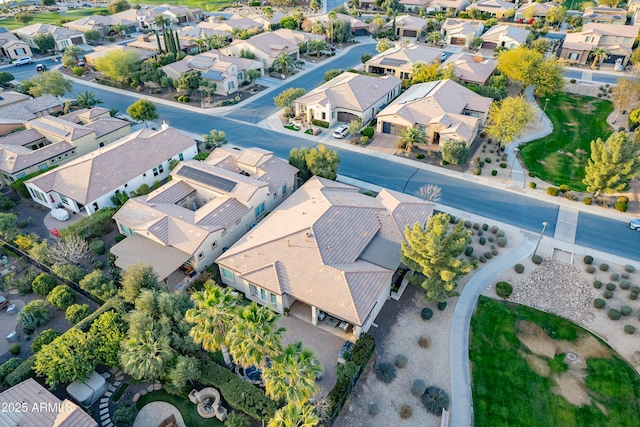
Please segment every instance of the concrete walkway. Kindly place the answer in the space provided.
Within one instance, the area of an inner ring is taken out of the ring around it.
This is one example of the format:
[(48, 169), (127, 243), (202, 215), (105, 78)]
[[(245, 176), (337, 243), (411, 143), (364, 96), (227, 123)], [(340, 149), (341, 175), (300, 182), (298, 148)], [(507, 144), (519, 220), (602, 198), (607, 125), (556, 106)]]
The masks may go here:
[(181, 414), (176, 407), (166, 402), (156, 401), (157, 402), (152, 402), (144, 406), (139, 412), (132, 427), (156, 427), (164, 420), (173, 414), (176, 419), (176, 427), (186, 427), (185, 423)]
[(473, 427), (473, 417), (471, 381), (468, 350), (470, 322), (477, 300), (482, 291), (487, 287), (498, 274), (533, 253), (537, 239), (532, 235), (526, 233), (522, 243), (516, 248), (481, 268), (468, 282), (462, 291), (454, 310), (450, 335), (450, 367), (451, 389), (451, 427)]

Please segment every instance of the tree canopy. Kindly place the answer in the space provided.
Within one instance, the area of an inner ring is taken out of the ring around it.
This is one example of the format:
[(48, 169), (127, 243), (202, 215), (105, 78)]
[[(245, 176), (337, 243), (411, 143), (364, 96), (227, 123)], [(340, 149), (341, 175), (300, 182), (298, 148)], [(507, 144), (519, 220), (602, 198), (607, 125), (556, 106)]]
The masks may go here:
[(37, 45), (39, 50), (44, 54), (55, 49), (55, 41), (53, 35), (49, 33), (38, 33), (33, 40)]
[(521, 96), (519, 97), (508, 97), (499, 102), (495, 102), (491, 105), (488, 116), (485, 130), (490, 137), (500, 142), (501, 145), (505, 146), (509, 144), (523, 132), (526, 128), (535, 119), (535, 111), (525, 98)]
[(53, 340), (50, 344), (44, 345), (36, 355), (34, 370), (38, 375), (45, 377), (45, 381), (51, 388), (55, 388), (62, 383), (72, 382), (78, 380), (86, 380), (95, 367), (93, 352), (94, 348), (87, 334), (76, 328), (72, 328), (64, 334)]
[(145, 124), (146, 127), (148, 127), (147, 121), (157, 119), (159, 116), (157, 112), (156, 107), (154, 103), (148, 100), (144, 99), (140, 99), (129, 106), (126, 111), (130, 115), (132, 119), (137, 120), (142, 120)]
[(537, 50), (525, 47), (508, 50), (500, 54), (498, 58), (498, 70), (510, 80), (519, 84), (524, 88), (530, 85), (535, 85), (535, 94), (542, 97), (552, 96), (562, 89), (564, 83), (563, 76), (563, 70), (555, 58), (545, 59), (544, 55)]
[(147, 264), (137, 263), (137, 264), (129, 266), (124, 273), (122, 281), (122, 295), (125, 300), (130, 303), (134, 303), (142, 290), (145, 289), (153, 289), (157, 288), (158, 278), (151, 265)]
[(302, 88), (288, 88), (283, 91), (274, 98), (274, 104), (279, 108), (289, 109), (290, 110), (293, 106), (293, 101), (298, 98), (302, 96), (306, 93), (306, 90)]
[[(340, 161), (339, 155), (337, 151), (328, 149), (325, 145), (321, 144), (307, 151), (304, 156), (306, 169), (312, 175), (316, 175), (327, 179), (334, 180), (337, 178), (337, 172)], [(308, 175), (305, 173), (301, 175)]]
[(31, 85), (29, 92), (30, 95), (37, 97), (47, 94), (57, 97), (63, 96), (72, 89), (72, 84), (59, 70), (52, 70), (36, 75), (30, 79)]
[(122, 12), (131, 8), (131, 5), (125, 0), (114, 0), (107, 7), (109, 14), (115, 14), (121, 12)]
[(140, 70), (142, 61), (140, 56), (135, 50), (120, 49), (109, 52), (95, 60), (95, 68), (102, 73), (108, 78), (115, 81), (122, 82), (127, 81), (132, 74)]
[(640, 158), (637, 154), (640, 150), (640, 142), (633, 139), (625, 132), (618, 132), (613, 134), (605, 141), (599, 138), (591, 143), (591, 155), (585, 170), (585, 177), (583, 181), (589, 191), (597, 194), (601, 192), (614, 193), (626, 190), (630, 181), (640, 173)]

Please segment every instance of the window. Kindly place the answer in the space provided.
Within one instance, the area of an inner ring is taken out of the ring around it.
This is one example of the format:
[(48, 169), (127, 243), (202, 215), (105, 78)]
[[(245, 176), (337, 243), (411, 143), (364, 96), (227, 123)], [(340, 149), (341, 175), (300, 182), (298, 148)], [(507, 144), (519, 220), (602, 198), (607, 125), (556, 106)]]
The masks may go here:
[(274, 191), (273, 196), (274, 199), (276, 199), (278, 195), (278, 192), (276, 191)]
[(283, 197), (287, 192), (287, 186), (286, 184), (282, 186), (282, 191)]
[(99, 147), (104, 147), (105, 143), (104, 145), (104, 142), (100, 142), (99, 145)]
[(120, 226), (122, 233), (126, 235), (131, 234), (131, 232), (132, 230), (125, 225), (124, 224), (120, 224)]
[(251, 293), (252, 295), (256, 295), (257, 297), (258, 293), (258, 289), (257, 286), (253, 285), (251, 285)]
[(272, 304), (276, 304), (277, 303), (276, 299), (276, 295), (272, 293), (270, 293), (270, 301)]
[(240, 73), (238, 73), (238, 80), (241, 81), (245, 79), (243, 79), (243, 75), (240, 71)]
[(25, 173), (21, 173), (17, 175), (17, 179), (21, 179), (26, 177), (26, 174)]
[(321, 115), (322, 120), (326, 120), (326, 113), (324, 112), (322, 112)]
[(184, 160), (184, 157), (182, 153), (181, 152), (178, 156), (179, 160), (182, 161)]
[(267, 298), (266, 291), (264, 289), (260, 289), (260, 298), (265, 301), (267, 300)]
[(579, 60), (580, 56), (580, 54), (578, 53), (569, 53), (568, 58), (568, 59), (573, 60)]
[(585, 42), (589, 43), (593, 41), (594, 37), (593, 39), (593, 36), (588, 36), (585, 38)]
[(332, 111), (331, 116), (332, 119), (336, 118), (335, 117), (335, 111)]
[[(153, 168), (153, 172), (154, 176), (158, 176), (158, 175), (163, 173), (164, 172), (163, 165), (161, 164), (155, 168)], [(146, 176), (146, 174), (142, 175), (145, 176)]]
[(217, 245), (217, 241), (213, 241), (215, 242), (212, 242), (211, 246), (212, 250), (213, 248), (214, 250)]
[(64, 196), (65, 195), (60, 194), (60, 198), (63, 203), (69, 205), (68, 199)]
[(40, 170), (43, 171), (47, 170), (48, 166), (45, 164), (41, 164), (39, 167)]
[(203, 252), (199, 252), (201, 253), (198, 253), (197, 257), (199, 258), (197, 259), (202, 259), (204, 255)]
[(41, 113), (40, 112), (36, 112), (36, 116), (39, 117), (41, 116)]
[(260, 217), (264, 212), (265, 210), (265, 206), (264, 202), (259, 205), (259, 206), (255, 208), (255, 212), (256, 218)]
[(14, 50), (14, 51), (16, 55), (25, 55), (26, 53), (26, 49), (22, 48), (18, 48)]
[(235, 86), (234, 82), (229, 82), (228, 85), (228, 90), (230, 91), (234, 89), (235, 87)]
[(225, 268), (222, 268), (222, 274), (223, 278), (233, 281), (234, 279), (234, 274), (232, 271)]

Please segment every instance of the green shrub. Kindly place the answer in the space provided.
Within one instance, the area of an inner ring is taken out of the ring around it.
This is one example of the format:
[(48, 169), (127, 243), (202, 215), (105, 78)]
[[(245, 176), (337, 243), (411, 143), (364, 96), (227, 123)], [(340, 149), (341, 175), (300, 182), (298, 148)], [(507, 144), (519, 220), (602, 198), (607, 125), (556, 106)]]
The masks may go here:
[(627, 264), (624, 266), (624, 270), (629, 273), (633, 273), (635, 271), (635, 267), (633, 265)]
[(484, 257), (488, 260), (493, 258), (493, 256), (492, 252), (485, 252), (484, 255)]
[(629, 306), (624, 306), (622, 307), (621, 307), (620, 311), (623, 316), (627, 316), (631, 314), (632, 312), (632, 308)]
[(505, 169), (507, 167), (507, 163), (505, 162), (501, 162), (499, 165), (499, 167)]
[(620, 283), (620, 288), (624, 290), (628, 290), (630, 288), (631, 284), (632, 283), (628, 280), (621, 280)]
[(449, 398), (446, 392), (440, 388), (434, 387), (429, 387), (422, 396), (422, 400), (424, 405), (428, 412), (441, 417), (443, 410), (448, 409), (449, 403)]
[(494, 225), (492, 226), (491, 227), (491, 231), (494, 235), (495, 234), (500, 230), (498, 226)]
[(536, 182), (531, 182), (530, 181), (529, 186), (531, 189), (536, 189), (537, 185)]
[(558, 196), (559, 192), (559, 189), (556, 187), (548, 187), (546, 191), (548, 195), (554, 196)]
[(112, 231), (114, 223), (112, 218), (117, 209), (114, 208), (103, 208), (95, 212), (91, 215), (83, 218), (75, 223), (64, 229), (60, 230), (60, 234), (63, 238), (67, 238), (73, 235), (77, 235), (84, 238), (91, 237), (99, 237), (102, 235)]
[(598, 298), (596, 300), (595, 298), (593, 304), (595, 308), (600, 309), (604, 308), (606, 305), (606, 304), (605, 300)]
[(616, 285), (613, 283), (609, 282), (608, 284), (607, 282), (606, 289), (610, 291), (614, 291), (616, 289)]
[(532, 258), (532, 262), (537, 265), (541, 264), (543, 262), (543, 258), (539, 255), (533, 255)]
[(57, 283), (56, 279), (52, 275), (45, 273), (41, 273), (34, 279), (32, 283), (32, 287), (33, 291), (42, 296), (46, 296), (56, 287)]
[(503, 248), (507, 245), (507, 241), (506, 237), (499, 237), (496, 239), (496, 243), (498, 247)]
[(628, 208), (628, 204), (626, 203), (620, 202), (616, 202), (614, 205), (614, 207), (617, 211), (622, 212), (626, 212)]
[(607, 299), (611, 299), (613, 296), (613, 292), (610, 290), (605, 290), (603, 293), (604, 298)]
[(35, 355), (32, 355), (23, 362), (9, 374), (6, 377), (5, 381), (9, 386), (13, 386), (35, 375), (32, 369), (35, 362)]
[(563, 184), (559, 186), (559, 190), (562, 192), (565, 192), (570, 191), (570, 187), (568, 185), (564, 184)]
[(638, 297), (638, 293), (635, 292), (631, 292), (629, 296), (629, 299), (633, 300), (637, 300)]
[(314, 126), (318, 126), (323, 128), (327, 128), (329, 127), (329, 123), (328, 122), (316, 119), (312, 119), (312, 123)]
[(413, 411), (411, 406), (407, 405), (402, 405), (401, 409), (400, 410), (400, 416), (402, 419), (406, 419), (410, 418), (413, 414)]
[(479, 240), (479, 244), (481, 245), (485, 245), (486, 241), (486, 238), (484, 237), (480, 237)]
[(447, 306), (447, 302), (445, 301), (441, 301), (443, 302), (438, 302), (437, 307), (439, 311), (443, 311), (445, 310)]
[(76, 292), (72, 290), (69, 286), (65, 285), (57, 285), (51, 292), (48, 296), (47, 299), (48, 302), (55, 307), (60, 310), (66, 310), (70, 306), (76, 302), (77, 296)]
[(496, 237), (505, 237), (505, 233), (504, 230), (498, 230), (496, 233)]
[(62, 334), (54, 329), (48, 329), (41, 332), (33, 341), (31, 347), (33, 354), (37, 353), (43, 346), (52, 342), (56, 338)]
[(400, 354), (396, 356), (395, 361), (395, 366), (398, 368), (405, 368), (408, 362), (408, 358), (404, 355)]
[(595, 271), (596, 270), (594, 266), (590, 265), (588, 265), (585, 269), (586, 272), (590, 274), (593, 274)]
[(479, 230), (480, 228), (480, 224), (476, 222), (476, 223), (473, 224), (473, 229), (475, 230)]
[(89, 245), (89, 251), (93, 254), (97, 256), (104, 254), (106, 250), (105, 245), (103, 241), (99, 239), (94, 239)]
[(370, 415), (374, 416), (378, 415), (380, 411), (378, 405), (374, 403), (370, 403), (368, 407), (368, 411)]
[(134, 410), (132, 405), (123, 403), (118, 405), (117, 409), (113, 412), (113, 416), (111, 418), (113, 422), (116, 426), (128, 427), (133, 423), (134, 417)]
[(413, 383), (411, 388), (411, 392), (414, 396), (419, 397), (421, 397), (425, 392), (427, 387), (424, 381), (420, 379), (416, 379)]
[(473, 174), (476, 175), (481, 175), (481, 173), (482, 169), (479, 167), (475, 167), (473, 170)]
[(18, 355), (20, 353), (21, 349), (21, 344), (19, 343), (15, 343), (9, 347), (9, 352), (14, 355)]
[(29, 335), (40, 326), (44, 325), (49, 321), (50, 317), (49, 305), (46, 301), (40, 300), (34, 300), (25, 305), (25, 306), (18, 314), (18, 321), (23, 327), (25, 334)]
[(631, 325), (625, 325), (624, 328), (624, 332), (628, 334), (634, 334), (635, 330), (635, 327)]
[(429, 320), (431, 319), (433, 315), (433, 311), (430, 308), (426, 307), (424, 308), (423, 308), (421, 312), (421, 316), (423, 320)]
[(84, 68), (81, 66), (75, 66), (77, 67), (73, 67), (72, 70), (74, 74), (74, 75), (79, 77), (83, 75), (84, 73)]
[(87, 304), (72, 304), (67, 308), (65, 313), (65, 317), (71, 325), (74, 325), (89, 315), (92, 312)]
[(115, 243), (118, 243), (126, 238), (128, 236), (121, 234), (119, 234), (115, 236)]
[(585, 197), (583, 200), (583, 204), (588, 205), (592, 205), (593, 201), (592, 197)]
[(496, 284), (496, 292), (498, 296), (504, 299), (507, 299), (512, 294), (513, 290), (513, 289), (512, 285), (507, 282), (501, 281)]
[(425, 157), (426, 156), (422, 153), (417, 153), (416, 155), (416, 159), (424, 159)]
[(583, 261), (585, 264), (591, 265), (593, 262), (593, 257), (589, 255), (585, 255), (587, 256), (584, 256)]
[(104, 262), (101, 260), (96, 260), (93, 264), (94, 269), (98, 270), (102, 270), (104, 267)]
[(608, 312), (608, 317), (612, 320), (616, 320), (620, 319), (621, 315), (620, 311), (619, 311), (615, 309), (610, 309)]
[(610, 280), (614, 281), (618, 281), (620, 279), (620, 275), (617, 273), (612, 273), (610, 276)]
[(619, 202), (623, 203), (627, 203), (629, 202), (629, 198), (626, 196), (619, 196), (616, 201)]
[(525, 269), (525, 267), (521, 264), (516, 264), (514, 267), (514, 271), (519, 274), (523, 273)]
[(375, 347), (375, 341), (372, 335), (364, 333), (358, 339), (355, 344), (352, 350), (351, 358), (350, 360), (358, 365), (362, 368), (366, 365)]
[(486, 263), (486, 258), (484, 256), (480, 256), (478, 259), (478, 261), (482, 263)]
[(22, 363), (22, 359), (17, 357), (13, 357), (15, 358), (11, 358), (4, 363), (0, 365), (0, 385), (6, 386), (9, 385), (5, 382), (8, 375), (14, 370)]
[(482, 231), (484, 230), (478, 230), (477, 234), (479, 235), (477, 236), (482, 236), (484, 232)]
[(487, 163), (488, 164), (492, 162), (492, 159), (488, 157), (487, 156), (484, 160), (486, 164)]
[(464, 252), (466, 256), (470, 256), (472, 255), (474, 250), (473, 246), (467, 246)]
[(599, 289), (602, 287), (603, 283), (601, 281), (597, 280), (595, 280), (593, 284), (594, 288)]
[(497, 174), (497, 169), (496, 171), (495, 169), (491, 171), (491, 175), (494, 176), (498, 175)]
[(361, 132), (361, 133), (363, 136), (367, 136), (369, 138), (373, 137), (374, 133), (374, 129), (371, 127), (365, 127)]
[(602, 271), (608, 271), (609, 269), (609, 265), (605, 263), (601, 263), (599, 266), (599, 269)]
[(391, 383), (396, 377), (396, 370), (395, 366), (390, 363), (386, 362), (381, 362), (376, 364), (375, 371), (376, 377), (381, 381), (387, 384)]
[(636, 293), (640, 293), (640, 286), (632, 286), (631, 290)]

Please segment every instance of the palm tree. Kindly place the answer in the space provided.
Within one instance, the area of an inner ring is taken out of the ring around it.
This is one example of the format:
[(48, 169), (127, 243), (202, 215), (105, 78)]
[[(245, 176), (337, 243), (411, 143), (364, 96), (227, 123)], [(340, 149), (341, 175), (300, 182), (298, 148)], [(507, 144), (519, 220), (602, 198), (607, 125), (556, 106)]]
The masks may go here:
[(438, 30), (434, 30), (428, 34), (426, 39), (434, 45), (436, 44), (443, 39), (443, 35)]
[(75, 45), (70, 45), (66, 47), (64, 51), (64, 55), (73, 57), (76, 63), (78, 62), (78, 55), (82, 54), (84, 51), (79, 46)]
[(330, 40), (333, 44), (334, 38), (334, 30), (333, 32), (334, 23), (337, 17), (335, 10), (331, 10), (328, 15), (328, 16), (331, 26)]
[(207, 41), (204, 39), (192, 39), (191, 42), (195, 44), (198, 48), (198, 52), (201, 53), (204, 51), (204, 47), (208, 46), (207, 45)]
[(308, 50), (311, 51), (315, 51), (316, 53), (316, 57), (319, 57), (322, 51), (328, 49), (328, 44), (323, 40), (317, 39), (315, 40), (311, 40), (308, 44)]
[(164, 31), (168, 27), (171, 22), (171, 20), (167, 17), (161, 14), (159, 14), (154, 17), (152, 21), (158, 28)]
[(316, 362), (314, 353), (310, 350), (302, 347), (302, 343), (299, 340), (286, 346), (283, 352), (272, 358), (270, 367), (264, 369), (263, 376), (267, 395), (278, 401), (286, 401), (291, 403), (302, 404), (305, 402), (317, 392), (316, 378), (322, 371), (322, 366)]
[(201, 343), (203, 348), (207, 351), (214, 352), (218, 350), (222, 352), (225, 363), (228, 367), (232, 365), (227, 343), (227, 333), (237, 317), (235, 310), (240, 300), (240, 296), (231, 288), (222, 288), (216, 285), (212, 280), (208, 280), (203, 291), (195, 292), (192, 297), (195, 307), (188, 310), (185, 314), (185, 320), (189, 323), (195, 323), (189, 333), (196, 343)]
[(124, 38), (124, 33), (126, 29), (126, 28), (123, 24), (119, 23), (116, 24), (112, 26), (111, 25), (111, 29), (122, 38)]
[(602, 60), (607, 59), (610, 54), (610, 53), (606, 48), (602, 47), (595, 47), (591, 52), (594, 58), (592, 65), (592, 68), (596, 68), (596, 65)]
[(164, 370), (174, 356), (174, 351), (170, 345), (170, 337), (159, 333), (150, 326), (140, 334), (134, 335), (122, 342), (122, 350), (119, 355), (120, 363), (124, 371), (137, 380), (152, 382), (158, 380), (162, 375)]
[(287, 405), (275, 412), (274, 416), (268, 423), (267, 427), (315, 427), (320, 423), (320, 419), (316, 414), (313, 407), (307, 404), (299, 405), (290, 402)]
[(294, 67), (294, 61), (292, 57), (285, 52), (281, 52), (283, 53), (278, 54), (274, 60), (272, 65), (276, 69), (281, 71), (286, 76), (288, 69)]
[(400, 138), (396, 147), (405, 149), (410, 152), (416, 144), (425, 142), (426, 136), (424, 132), (421, 128), (417, 127), (408, 127), (402, 130), (401, 130), (399, 134)]
[(117, 117), (119, 113), (119, 110), (117, 108), (113, 107), (111, 109), (110, 107), (109, 113), (111, 117)]
[(273, 10), (270, 6), (267, 6), (263, 8), (263, 13), (268, 20), (272, 20), (270, 19), (274, 16), (274, 12)]
[(76, 100), (80, 108), (91, 108), (99, 104), (104, 102), (96, 97), (96, 93), (86, 90), (76, 95)]
[(276, 325), (281, 316), (266, 306), (260, 306), (254, 302), (238, 311), (237, 321), (228, 333), (229, 350), (236, 362), (245, 367), (253, 366), (266, 367), (266, 358), (282, 351), (281, 343), (282, 335), (286, 330)]

